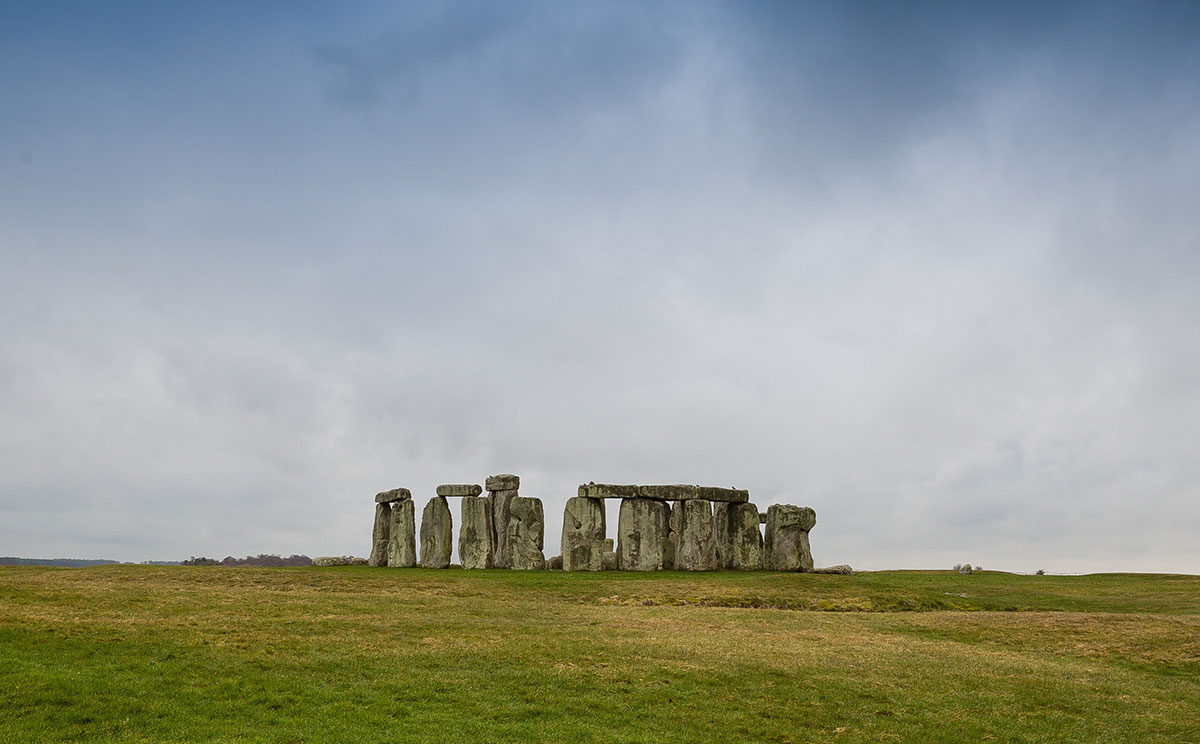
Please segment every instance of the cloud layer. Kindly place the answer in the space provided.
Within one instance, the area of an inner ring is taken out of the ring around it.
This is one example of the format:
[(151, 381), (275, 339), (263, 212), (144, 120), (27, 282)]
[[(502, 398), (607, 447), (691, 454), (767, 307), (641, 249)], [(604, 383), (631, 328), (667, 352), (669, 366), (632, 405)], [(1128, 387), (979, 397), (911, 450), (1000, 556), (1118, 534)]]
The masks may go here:
[(871, 568), (940, 567), (963, 561), (1010, 569), (1198, 571), (1200, 356), (1194, 205), (1200, 189), (1200, 20), (1191, 4), (1006, 6), (1002, 9), (789, 4), (477, 6), (327, 8), (118, 6), (30, 9), (0, 31), (0, 92), (14, 113), (0, 123), (0, 554), (165, 560), (203, 554), (366, 553), (374, 492), (406, 485), (423, 501), (437, 485), (516, 471), (526, 493), (546, 500), (548, 553), (556, 550), (562, 505), (580, 482), (694, 482), (750, 488), (752, 500), (813, 505), (816, 561)]

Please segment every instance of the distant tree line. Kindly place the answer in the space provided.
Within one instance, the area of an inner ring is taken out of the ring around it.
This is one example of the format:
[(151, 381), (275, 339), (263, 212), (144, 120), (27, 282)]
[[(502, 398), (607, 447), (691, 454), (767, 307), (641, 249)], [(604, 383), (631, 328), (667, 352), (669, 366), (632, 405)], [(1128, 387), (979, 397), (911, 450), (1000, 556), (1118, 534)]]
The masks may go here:
[(234, 567), (239, 566), (270, 567), (304, 567), (312, 565), (312, 559), (305, 555), (294, 555), (283, 557), (273, 554), (260, 554), (256, 556), (250, 556), (240, 559), (228, 556), (221, 560), (204, 557), (191, 556), (188, 560), (182, 561), (182, 565), (197, 566), (214, 566), (218, 565)]

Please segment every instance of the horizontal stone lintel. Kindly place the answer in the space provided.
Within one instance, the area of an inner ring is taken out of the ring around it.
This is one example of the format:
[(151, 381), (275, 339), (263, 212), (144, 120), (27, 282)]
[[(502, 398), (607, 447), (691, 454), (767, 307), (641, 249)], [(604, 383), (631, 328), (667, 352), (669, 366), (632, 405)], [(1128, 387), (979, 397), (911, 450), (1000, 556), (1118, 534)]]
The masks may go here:
[(482, 493), (482, 487), (476, 484), (444, 484), (438, 486), (436, 490), (437, 495), (443, 497), (464, 497), (477, 496)]
[(734, 503), (744, 503), (749, 501), (748, 490), (740, 489), (687, 485), (619, 485), (590, 483), (579, 486), (578, 496), (585, 498), (645, 498), (663, 501), (701, 500)]
[(398, 488), (392, 490), (378, 493), (375, 497), (375, 503), (384, 503), (402, 501), (411, 499), (411, 492), (406, 488)]
[(495, 491), (518, 490), (520, 482), (519, 476), (511, 474), (500, 474), (491, 476), (485, 479), (485, 488), (490, 492)]

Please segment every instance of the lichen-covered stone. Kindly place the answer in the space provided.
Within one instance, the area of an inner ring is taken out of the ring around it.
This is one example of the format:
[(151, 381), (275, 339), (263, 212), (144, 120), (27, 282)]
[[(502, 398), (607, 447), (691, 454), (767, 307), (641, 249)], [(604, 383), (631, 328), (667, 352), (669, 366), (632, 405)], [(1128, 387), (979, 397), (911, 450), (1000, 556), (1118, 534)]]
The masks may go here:
[(415, 503), (411, 499), (392, 503), (389, 533), (387, 566), (392, 567), (415, 567), (417, 562), (415, 539)]
[(510, 554), (510, 568), (517, 570), (541, 570), (545, 568), (544, 545), (544, 512), (541, 500), (536, 498), (516, 497), (510, 504), (509, 534), (507, 543)]
[(662, 569), (664, 564), (664, 546), (669, 536), (670, 507), (664, 502), (650, 499), (633, 498), (622, 500), (619, 513), (617, 548), (617, 565), (623, 571), (657, 571)]
[(482, 488), (476, 484), (444, 484), (438, 486), (436, 490), (437, 495), (443, 497), (470, 497), (479, 496), (482, 492)]
[(485, 481), (485, 489), (490, 492), (497, 491), (511, 490), (515, 491), (519, 489), (520, 481), (519, 476), (512, 474), (496, 474), (488, 477)]
[(350, 560), (342, 556), (321, 556), (313, 559), (312, 566), (317, 567), (328, 567), (345, 566), (350, 565)]
[(461, 503), (458, 549), (461, 564), (464, 569), (485, 569), (494, 567), (495, 539), (493, 522), (490, 502), (485, 498), (476, 495), (463, 497)]
[(813, 573), (820, 574), (851, 575), (855, 573), (851, 566), (846, 564), (840, 564), (832, 566), (814, 569)]
[(579, 486), (577, 495), (582, 498), (636, 498), (639, 494), (639, 485), (621, 485), (589, 483)]
[(743, 489), (725, 488), (702, 486), (696, 486), (696, 498), (716, 503), (718, 502), (727, 503), (744, 503), (748, 502), (748, 490)]
[(748, 503), (716, 503), (714, 507), (714, 530), (716, 538), (718, 565), (721, 569), (734, 570), (758, 570), (762, 568), (763, 552), (763, 540), (759, 528), (759, 515), (756, 506)]
[(815, 511), (807, 507), (779, 504), (768, 507), (764, 546), (764, 567), (772, 570), (783, 571), (812, 571), (814, 566), (809, 541), (809, 532), (815, 524), (816, 518)]
[(546, 570), (562, 570), (563, 566), (563, 559), (562, 555), (556, 555), (546, 560)]
[(420, 565), (425, 568), (446, 568), (450, 565), (452, 550), (452, 517), (445, 497), (435, 497), (428, 502), (423, 511), (420, 533), (421, 542)]
[(408, 488), (398, 488), (387, 491), (378, 493), (375, 497), (376, 503), (387, 503), (401, 501), (411, 499), (411, 494)]
[(617, 554), (613, 551), (604, 551), (602, 554), (602, 558), (601, 565), (603, 571), (618, 570), (618, 561)]
[(489, 492), (488, 499), (491, 505), (493, 518), (493, 529), (496, 541), (494, 559), (495, 568), (511, 568), (511, 553), (508, 543), (508, 536), (510, 524), (510, 515), (511, 503), (518, 497), (518, 490), (498, 490)]
[(372, 546), (369, 559), (369, 565), (375, 567), (382, 567), (387, 565), (387, 554), (389, 539), (391, 505), (390, 502), (377, 502), (375, 512), (372, 537)]
[(564, 512), (561, 545), (564, 571), (598, 571), (602, 569), (602, 557), (606, 528), (603, 502), (599, 499), (576, 497), (567, 500)]
[(680, 570), (699, 571), (716, 570), (717, 564), (716, 543), (713, 526), (712, 506), (709, 501), (693, 500), (685, 500), (681, 502), (680, 530), (675, 559), (675, 568)]
[(698, 498), (696, 486), (692, 485), (676, 484), (678, 485), (646, 485), (638, 486), (638, 497), (666, 501), (674, 501), (694, 499)]

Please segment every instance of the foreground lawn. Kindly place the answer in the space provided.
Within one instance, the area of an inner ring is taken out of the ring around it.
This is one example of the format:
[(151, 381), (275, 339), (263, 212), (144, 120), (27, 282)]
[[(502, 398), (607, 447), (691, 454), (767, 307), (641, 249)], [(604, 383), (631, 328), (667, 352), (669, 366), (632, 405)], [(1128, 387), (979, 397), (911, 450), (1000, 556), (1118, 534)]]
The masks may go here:
[(1141, 575), (1026, 577), (995, 573), (881, 572), (850, 577), (795, 574), (635, 574), (344, 568), (280, 569), (114, 566), (82, 569), (0, 567), (0, 742), (106, 741), (371, 742), (429, 741), (710, 742), (904, 741), (925, 742), (1200, 742), (1200, 577)]

